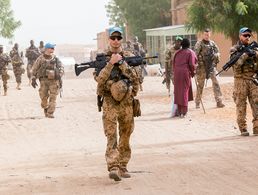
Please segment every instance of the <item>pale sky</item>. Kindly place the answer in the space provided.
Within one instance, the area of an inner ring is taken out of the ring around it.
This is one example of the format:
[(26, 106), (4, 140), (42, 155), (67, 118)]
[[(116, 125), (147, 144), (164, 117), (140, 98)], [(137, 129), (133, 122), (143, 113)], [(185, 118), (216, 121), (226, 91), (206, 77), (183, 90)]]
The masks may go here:
[(52, 42), (58, 44), (62, 44), (66, 43), (71, 44), (92, 44), (97, 42), (92, 39), (96, 38), (96, 34), (103, 31), (110, 26), (106, 14), (105, 6), (109, 0), (71, 0), (11, 0), (12, 9), (14, 12), (15, 19), (22, 21), (22, 26), (15, 31), (15, 37), (14, 42), (18, 42), (21, 46), (28, 46), (31, 39), (33, 39), (37, 45), (40, 40), (47, 42)]

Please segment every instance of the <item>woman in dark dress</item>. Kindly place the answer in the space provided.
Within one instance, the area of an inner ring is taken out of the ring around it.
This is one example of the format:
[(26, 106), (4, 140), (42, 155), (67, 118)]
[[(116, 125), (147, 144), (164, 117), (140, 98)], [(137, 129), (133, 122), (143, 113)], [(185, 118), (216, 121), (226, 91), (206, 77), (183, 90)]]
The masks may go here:
[(181, 45), (182, 45), (182, 49), (181, 49), (175, 54), (173, 63), (174, 77), (174, 104), (177, 104), (178, 108), (177, 107), (178, 115), (182, 118), (186, 116), (188, 109), (188, 101), (192, 101), (193, 99), (193, 95), (191, 81), (191, 77), (193, 77), (195, 73), (197, 61), (197, 58), (195, 53), (193, 50), (189, 49), (190, 45), (190, 43), (188, 39), (183, 39)]

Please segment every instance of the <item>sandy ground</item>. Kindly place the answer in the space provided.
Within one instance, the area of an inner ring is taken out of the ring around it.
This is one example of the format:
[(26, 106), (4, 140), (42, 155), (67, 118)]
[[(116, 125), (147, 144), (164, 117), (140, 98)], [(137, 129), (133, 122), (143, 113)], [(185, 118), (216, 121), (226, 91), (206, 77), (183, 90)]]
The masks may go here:
[[(120, 182), (114, 182), (108, 178), (104, 156), (106, 141), (102, 128), (101, 115), (97, 110), (96, 103), (96, 84), (89, 71), (85, 71), (80, 77), (75, 78), (72, 73), (67, 73), (64, 82), (63, 98), (58, 100), (55, 119), (48, 119), (44, 117), (43, 111), (40, 107), (38, 91), (27, 85), (28, 81), (25, 76), (21, 92), (15, 89), (15, 83), (13, 77), (9, 83), (8, 97), (0, 96), (0, 168), (1, 172), (0, 183), (0, 195), (7, 195), (53, 194), (57, 195), (108, 194), (188, 194), (258, 194), (258, 155), (257, 151), (258, 143), (258, 137), (253, 136), (245, 137), (240, 137), (235, 120), (235, 108), (232, 99), (232, 78), (220, 78), (226, 107), (221, 109), (216, 108), (209, 82), (205, 90), (203, 100), (207, 114), (200, 109), (195, 109), (193, 101), (189, 105), (189, 114), (185, 119), (169, 118), (171, 107), (171, 100), (168, 96), (161, 77), (146, 77), (144, 83), (144, 91), (138, 95), (141, 100), (143, 116), (135, 119), (135, 129), (131, 139), (132, 155), (128, 168), (132, 176), (130, 179), (124, 179)], [(249, 130), (252, 134), (250, 108), (248, 114)]]

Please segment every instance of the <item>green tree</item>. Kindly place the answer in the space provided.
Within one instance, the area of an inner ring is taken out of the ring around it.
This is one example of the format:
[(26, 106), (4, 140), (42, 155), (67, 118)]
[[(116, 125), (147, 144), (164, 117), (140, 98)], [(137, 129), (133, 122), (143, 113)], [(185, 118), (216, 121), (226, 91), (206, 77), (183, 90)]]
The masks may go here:
[(1, 36), (5, 38), (12, 38), (15, 30), (16, 29), (21, 25), (21, 22), (14, 19), (13, 12), (11, 9), (10, 0), (0, 0), (0, 36)]
[(212, 31), (223, 33), (232, 40), (232, 44), (236, 43), (238, 39), (239, 33), (238, 33), (240, 28), (245, 26), (257, 32), (258, 30), (258, 1), (250, 0), (193, 0), (188, 9), (188, 20), (187, 24), (189, 29), (192, 29), (197, 31), (201, 31), (205, 28), (210, 28), (214, 30)]
[(171, 4), (171, 0), (114, 0), (110, 0), (106, 7), (108, 15), (110, 22), (110, 24), (114, 25), (125, 26), (126, 23), (130, 29), (130, 33), (136, 36), (138, 36), (140, 41), (145, 42), (145, 32), (142, 30), (146, 29), (159, 27), (171, 25), (171, 16), (170, 12)]

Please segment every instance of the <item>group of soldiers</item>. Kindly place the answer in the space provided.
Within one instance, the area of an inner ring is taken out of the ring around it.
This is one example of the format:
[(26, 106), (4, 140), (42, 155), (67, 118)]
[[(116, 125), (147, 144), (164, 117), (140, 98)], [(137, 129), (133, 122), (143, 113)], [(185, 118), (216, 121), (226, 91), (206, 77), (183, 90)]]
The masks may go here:
[[(247, 99), (251, 107), (253, 119), (253, 135), (258, 135), (258, 44), (255, 42), (251, 42), (252, 34), (252, 30), (246, 27), (244, 27), (239, 30), (239, 41), (230, 50), (230, 60), (226, 65), (230, 64), (233, 68), (234, 78), (233, 99), (236, 105), (237, 123), (242, 136), (249, 136), (249, 132), (247, 129), (247, 122), (246, 117), (247, 113)], [(215, 42), (210, 39), (211, 33), (210, 29), (205, 29), (203, 32), (203, 36), (201, 40), (196, 43), (194, 48), (198, 61), (198, 65), (196, 71), (195, 81), (197, 85), (196, 97), (195, 99), (196, 109), (200, 108), (200, 102), (204, 110), (202, 102), (202, 96), (205, 80), (211, 79), (213, 91), (217, 107), (222, 108), (225, 106), (222, 102), (222, 93), (218, 81), (216, 77), (217, 73), (216, 67), (220, 59), (219, 49)], [(175, 44), (166, 51), (166, 63), (165, 67), (166, 75), (166, 85), (170, 93), (170, 83), (173, 82), (173, 59), (176, 52), (181, 49), (180, 45), (181, 37), (176, 37)]]
[[(38, 78), (40, 82), (39, 95), (41, 99), (41, 106), (44, 111), (45, 117), (50, 118), (54, 118), (54, 113), (56, 105), (56, 99), (60, 89), (62, 86), (62, 82), (61, 78), (64, 74), (64, 70), (63, 66), (61, 62), (54, 54), (55, 44), (47, 43), (44, 45), (44, 41), (40, 41), (39, 47), (36, 47), (33, 40), (30, 40), (30, 46), (26, 50), (25, 56), (27, 59), (27, 66), (26, 68), (27, 72), (27, 76), (29, 79), (29, 85), (32, 85), (35, 89), (38, 85), (36, 81)], [(3, 85), (4, 91), (4, 96), (6, 96), (8, 87), (7, 82), (10, 77), (8, 74), (8, 64), (11, 63), (13, 67), (13, 70), (17, 84), (16, 89), (21, 91), (22, 74), (24, 74), (25, 70), (22, 65), (24, 64), (23, 59), (23, 52), (19, 52), (19, 44), (15, 43), (9, 55), (3, 52), (3, 45), (0, 46), (0, 74), (2, 78)]]
[[(4, 52), (3, 45), (0, 45), (0, 74), (2, 79), (4, 91), (4, 97), (5, 95), (6, 97), (8, 88), (7, 84), (10, 77), (8, 74), (8, 66), (10, 62), (12, 65), (15, 78), (17, 84), (16, 89), (21, 91), (22, 76), (25, 72), (25, 70), (23, 66), (24, 64), (23, 56), (23, 52), (19, 50), (19, 44), (15, 43), (12, 49), (9, 54), (5, 53)], [(33, 40), (31, 40), (30, 43), (30, 47), (27, 48), (25, 54), (26, 59), (27, 57), (27, 75), (31, 84), (31, 71), (33, 64), (39, 56), (43, 53), (44, 49), (44, 45), (43, 41), (40, 42), (40, 46), (36, 47)]]
[[(196, 72), (197, 89), (195, 101), (196, 105), (196, 108), (200, 108), (201, 99), (204, 87), (205, 80), (211, 79), (215, 100), (218, 108), (222, 108), (225, 106), (222, 102), (222, 95), (219, 83), (216, 77), (216, 68), (219, 61), (219, 51), (218, 47), (215, 42), (210, 39), (211, 33), (210, 29), (204, 29), (202, 40), (198, 41), (197, 42), (194, 48), (198, 61), (198, 64)], [(171, 47), (166, 50), (165, 65), (165, 82), (170, 95), (171, 81), (173, 84), (173, 58), (176, 52), (181, 49), (181, 45), (182, 37), (177, 36), (175, 40), (175, 44)]]

